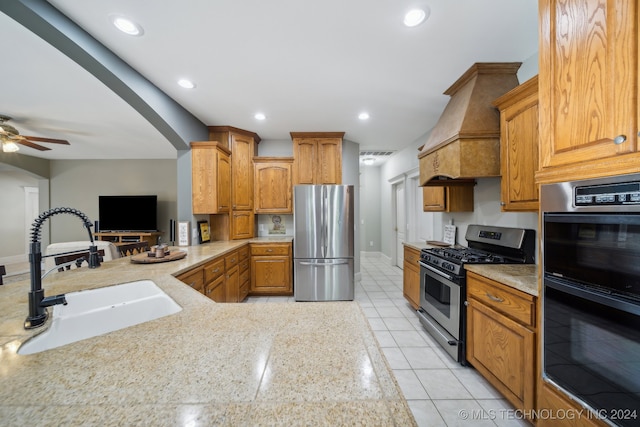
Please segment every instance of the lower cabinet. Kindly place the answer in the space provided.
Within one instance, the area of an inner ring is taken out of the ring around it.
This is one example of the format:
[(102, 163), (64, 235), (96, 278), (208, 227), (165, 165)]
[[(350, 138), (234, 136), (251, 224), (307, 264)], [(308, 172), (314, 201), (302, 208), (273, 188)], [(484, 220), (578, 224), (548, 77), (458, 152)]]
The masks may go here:
[(251, 284), (249, 293), (253, 295), (293, 295), (292, 276), (292, 247), (291, 243), (250, 243), (251, 253)]
[(249, 293), (250, 285), (250, 249), (248, 245), (238, 250), (238, 261), (239, 283), (239, 291), (238, 302), (241, 302), (245, 300)]
[(239, 260), (238, 251), (234, 251), (224, 257), (225, 271), (225, 291), (226, 293), (225, 302), (235, 303), (239, 301), (239, 283), (238, 260)]
[(530, 412), (535, 408), (536, 378), (536, 331), (535, 327), (536, 297), (508, 286), (468, 271), (467, 274), (467, 360), (517, 408)]
[(205, 288), (204, 271), (203, 267), (199, 267), (188, 271), (178, 276), (177, 275), (177, 279), (185, 283), (201, 293), (205, 294)]
[(205, 290), (205, 295), (216, 302), (221, 303), (226, 302), (225, 276), (223, 275), (206, 285)]
[(420, 256), (420, 252), (416, 249), (406, 246), (404, 248), (403, 279), (403, 294), (405, 298), (414, 309), (418, 309), (420, 302), (420, 271), (418, 263)]

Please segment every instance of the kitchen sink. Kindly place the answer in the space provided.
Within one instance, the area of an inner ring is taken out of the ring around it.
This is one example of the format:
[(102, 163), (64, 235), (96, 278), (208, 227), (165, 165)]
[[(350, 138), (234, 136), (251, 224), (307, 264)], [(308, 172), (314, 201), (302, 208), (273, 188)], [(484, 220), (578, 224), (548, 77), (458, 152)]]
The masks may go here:
[(24, 355), (40, 352), (149, 321), (179, 312), (183, 309), (151, 280), (143, 280), (90, 290), (85, 290), (66, 294), (67, 305), (54, 305), (51, 324), (49, 329), (25, 342), (18, 350), (18, 354)]

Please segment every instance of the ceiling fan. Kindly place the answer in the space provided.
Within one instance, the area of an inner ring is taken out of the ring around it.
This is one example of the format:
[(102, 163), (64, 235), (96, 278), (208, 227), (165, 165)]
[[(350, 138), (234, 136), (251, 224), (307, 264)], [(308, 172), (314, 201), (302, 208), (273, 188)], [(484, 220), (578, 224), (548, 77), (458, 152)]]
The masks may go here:
[(38, 144), (32, 141), (69, 145), (71, 144), (68, 141), (59, 139), (21, 135), (17, 129), (7, 123), (11, 118), (11, 117), (0, 115), (0, 141), (2, 144), (2, 152), (14, 152), (19, 150), (18, 144), (41, 151), (51, 150), (52, 149)]

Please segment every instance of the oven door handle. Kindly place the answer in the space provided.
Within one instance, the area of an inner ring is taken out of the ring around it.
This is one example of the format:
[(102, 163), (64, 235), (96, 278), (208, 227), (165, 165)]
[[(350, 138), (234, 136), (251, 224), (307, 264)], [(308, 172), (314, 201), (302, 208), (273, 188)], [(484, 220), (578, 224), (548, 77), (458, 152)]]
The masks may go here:
[(419, 264), (423, 267), (430, 271), (439, 275), (453, 282), (454, 278), (451, 276), (429, 265), (428, 265), (421, 261), (419, 261)]

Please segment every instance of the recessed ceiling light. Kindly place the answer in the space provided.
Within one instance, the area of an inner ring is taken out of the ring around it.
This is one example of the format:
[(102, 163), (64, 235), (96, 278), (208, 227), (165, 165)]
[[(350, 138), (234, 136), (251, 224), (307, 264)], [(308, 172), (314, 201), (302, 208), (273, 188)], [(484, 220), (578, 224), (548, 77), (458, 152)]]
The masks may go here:
[(371, 117), (370, 116), (367, 112), (363, 112), (359, 114), (358, 117), (361, 120), (367, 120)]
[(260, 120), (264, 120), (266, 119), (266, 115), (262, 113), (256, 113), (254, 116), (255, 119)]
[(191, 81), (187, 79), (180, 79), (177, 84), (184, 88), (189, 89), (195, 88), (195, 84)]
[(414, 9), (409, 11), (405, 16), (403, 21), (405, 25), (409, 27), (413, 27), (418, 25), (428, 18), (430, 10), (426, 7), (423, 9)]
[(119, 15), (112, 15), (111, 18), (113, 25), (121, 31), (129, 35), (136, 36), (140, 36), (144, 34), (144, 30), (141, 26), (130, 19)]
[(363, 161), (364, 164), (367, 165), (373, 165), (375, 162), (375, 158), (364, 158)]

